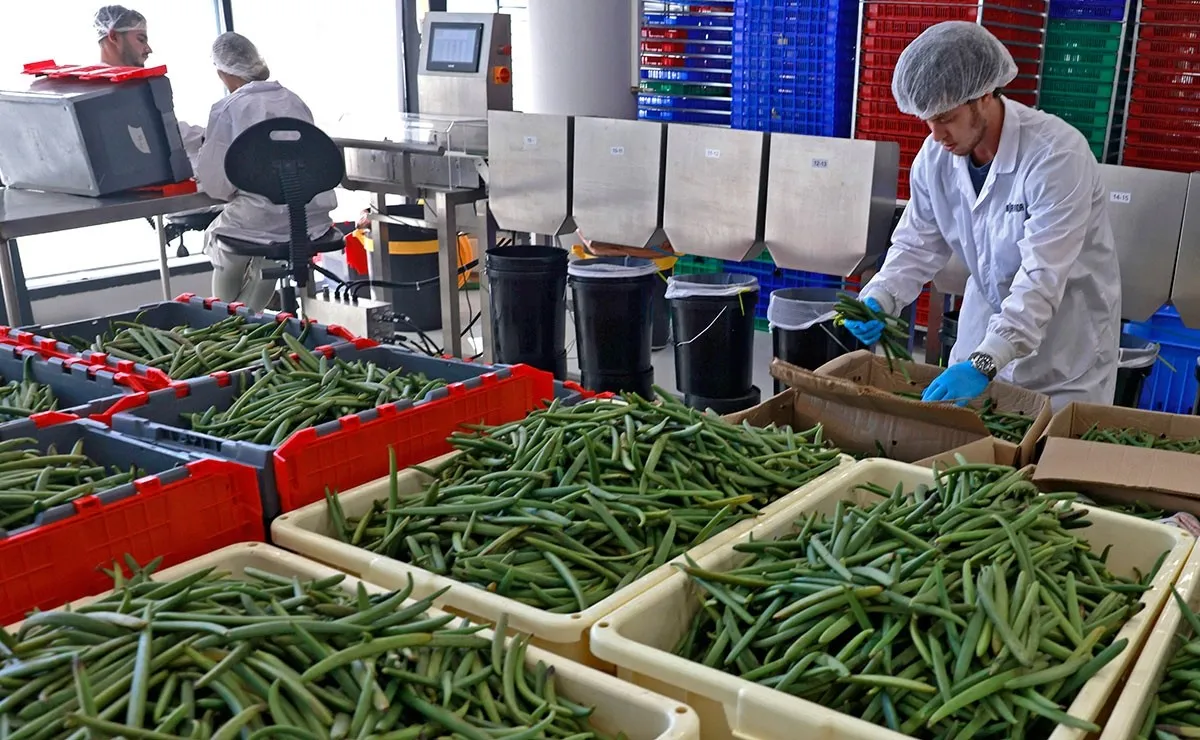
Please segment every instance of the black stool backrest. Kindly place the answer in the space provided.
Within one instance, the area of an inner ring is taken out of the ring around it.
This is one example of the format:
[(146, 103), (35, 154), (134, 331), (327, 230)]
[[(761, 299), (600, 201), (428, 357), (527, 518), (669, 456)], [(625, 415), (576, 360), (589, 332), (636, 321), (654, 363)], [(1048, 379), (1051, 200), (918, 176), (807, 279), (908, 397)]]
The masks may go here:
[(248, 128), (233, 141), (226, 154), (224, 165), (229, 182), (241, 191), (262, 196), (274, 203), (288, 206), (291, 242), (294, 246), (308, 243), (306, 207), (318, 194), (334, 189), (340, 185), (345, 173), (344, 157), (340, 149), (329, 136), (315, 126), (299, 119), (280, 117), (266, 120)]

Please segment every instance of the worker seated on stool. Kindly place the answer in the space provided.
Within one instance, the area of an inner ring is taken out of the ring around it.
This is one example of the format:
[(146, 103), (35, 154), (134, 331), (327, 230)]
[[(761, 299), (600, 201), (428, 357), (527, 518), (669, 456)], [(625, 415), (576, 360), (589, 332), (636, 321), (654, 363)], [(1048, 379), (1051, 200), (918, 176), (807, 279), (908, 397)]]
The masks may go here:
[[(314, 119), (309, 108), (297, 95), (269, 78), (269, 69), (253, 44), (241, 34), (231, 32), (220, 35), (213, 44), (212, 61), (230, 94), (212, 107), (203, 144), (198, 157), (197, 178), (202, 189), (209, 196), (229, 203), (206, 231), (204, 251), (213, 264), (212, 292), (220, 301), (241, 302), (257, 312), (266, 308), (274, 291), (274, 282), (261, 278), (266, 259), (239, 255), (221, 241), (222, 236), (265, 244), (288, 242), (290, 235), (287, 206), (273, 204), (264, 197), (238, 191), (230, 182), (225, 173), (225, 156), (232, 142), (245, 130), (267, 119), (289, 117), (312, 123)], [(318, 239), (332, 228), (330, 213), (338, 204), (332, 190), (315, 197), (306, 207), (309, 239)]]

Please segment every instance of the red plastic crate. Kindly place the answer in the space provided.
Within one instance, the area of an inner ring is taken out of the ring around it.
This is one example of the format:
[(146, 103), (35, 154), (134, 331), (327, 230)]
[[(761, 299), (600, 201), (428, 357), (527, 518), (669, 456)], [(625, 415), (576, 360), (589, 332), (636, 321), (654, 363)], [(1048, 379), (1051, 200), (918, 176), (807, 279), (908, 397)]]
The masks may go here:
[(1171, 103), (1159, 103), (1134, 100), (1130, 102), (1129, 111), (1131, 121), (1135, 117), (1145, 117), (1157, 120), (1168, 119), (1179, 119), (1194, 120), (1200, 117), (1200, 99), (1195, 99), (1190, 102), (1182, 101)]
[[(893, 71), (897, 65), (901, 52), (863, 52), (860, 56), (861, 63), (865, 68)], [(1040, 74), (1040, 60), (1014, 59), (1018, 69), (1018, 74), (1035, 77)]]
[(1144, 8), (1167, 9), (1171, 9), (1187, 11), (1200, 11), (1200, 3), (1193, 0), (1143, 0), (1142, 5)]
[(50, 609), (111, 587), (111, 580), (100, 571), (129, 556), (143, 565), (160, 556), (166, 568), (229, 545), (247, 541), (264, 542), (264, 527), (255, 472), (249, 467), (231, 462), (206, 459), (186, 464), (186, 477), (165, 484), (157, 475), (135, 481), (136, 494), (106, 505), (93, 495), (74, 502), (75, 515), (61, 521), (29, 529), (0, 540), (0, 625), (18, 621), (33, 609)]
[(1131, 101), (1143, 101), (1148, 103), (1175, 106), (1180, 105), (1186, 106), (1193, 105), (1200, 105), (1200, 87), (1156, 87), (1144, 85), (1134, 85), (1131, 94)]
[(918, 326), (928, 327), (930, 300), (930, 290), (928, 284), (922, 291), (917, 299), (914, 311), (914, 324)]
[(902, 115), (896, 116), (875, 116), (859, 115), (856, 129), (860, 134), (864, 133), (883, 136), (920, 137), (928, 135), (929, 130), (927, 125), (915, 117)]
[(1200, 27), (1145, 24), (1140, 26), (1138, 37), (1143, 40), (1150, 39), (1183, 42), (1200, 42)]
[(858, 95), (860, 106), (865, 102), (870, 102), (874, 104), (879, 104), (883, 103), (890, 104), (891, 108), (891, 114), (900, 114), (889, 86), (876, 84), (872, 85), (863, 84), (858, 87)]
[[(860, 117), (875, 117), (879, 116), (888, 117), (899, 117), (904, 115), (899, 110), (889, 92), (889, 98), (885, 100), (863, 99), (859, 101), (857, 110)], [(865, 86), (859, 90), (865, 89)]]
[(1179, 117), (1137, 116), (1131, 114), (1126, 121), (1126, 126), (1128, 131), (1148, 132), (1169, 135), (1177, 135), (1194, 139), (1196, 146), (1200, 146), (1200, 119)]
[(1137, 54), (1139, 58), (1146, 56), (1157, 56), (1174, 57), (1196, 55), (1200, 50), (1200, 37), (1188, 40), (1164, 40), (1152, 38), (1140, 38), (1137, 45)]
[(1197, 167), (1196, 163), (1200, 161), (1200, 151), (1185, 152), (1169, 149), (1131, 145), (1127, 143), (1124, 149), (1121, 165), (1127, 166), (1178, 172), (1193, 172)]
[(683, 54), (688, 46), (685, 43), (677, 42), (660, 42), (642, 41), (640, 45), (641, 50), (645, 52), (670, 53)]
[(325, 490), (344, 491), (388, 474), (388, 448), (394, 448), (398, 465), (405, 466), (419, 463), (452, 451), (446, 438), (464, 424), (500, 424), (520, 419), (553, 395), (553, 377), (548, 373), (519, 365), (511, 367), (512, 375), (503, 381), (490, 374), (481, 377), (482, 387), (473, 389), (452, 385), (446, 398), (414, 406), (401, 412), (392, 404), (380, 408), (377, 419), (362, 424), (357, 417), (344, 417), (340, 431), (321, 436), (312, 428), (299, 431), (282, 444), (274, 454), (276, 479), (282, 511), (289, 512), (323, 499)]
[(1170, 5), (1152, 6), (1147, 2), (1142, 9), (1139, 21), (1143, 24), (1194, 26), (1200, 26), (1200, 10), (1194, 6), (1184, 7)]
[(643, 27), (641, 30), (642, 37), (654, 39), (688, 39), (689, 35), (687, 29), (652, 27)]
[(1127, 145), (1142, 146), (1172, 150), (1175, 157), (1188, 159), (1190, 164), (1200, 163), (1200, 136), (1193, 134), (1182, 134), (1172, 131), (1146, 129), (1141, 131), (1132, 128), (1126, 132), (1125, 139)]
[(963, 21), (975, 21), (977, 17), (977, 6), (973, 4), (957, 5), (936, 5), (924, 3), (890, 2), (866, 2), (866, 19), (887, 19), (923, 22), (926, 27), (935, 23), (954, 20)]
[(1200, 75), (1194, 73), (1153, 71), (1141, 69), (1136, 71), (1133, 86), (1134, 90), (1142, 86), (1200, 89)]
[(1135, 70), (1170, 73), (1187, 73), (1195, 75), (1200, 72), (1200, 62), (1192, 58), (1173, 56), (1138, 55), (1135, 61)]

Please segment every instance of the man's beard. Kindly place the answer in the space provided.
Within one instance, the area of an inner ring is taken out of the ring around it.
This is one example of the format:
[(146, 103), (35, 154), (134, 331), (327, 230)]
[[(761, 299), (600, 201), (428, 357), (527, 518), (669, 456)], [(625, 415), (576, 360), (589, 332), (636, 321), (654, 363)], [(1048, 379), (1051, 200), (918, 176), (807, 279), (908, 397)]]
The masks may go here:
[(981, 144), (987, 133), (987, 121), (981, 113), (977, 105), (970, 105), (971, 117), (970, 123), (973, 128), (978, 127), (976, 135), (962, 154), (954, 153), (960, 156), (970, 156), (977, 147)]

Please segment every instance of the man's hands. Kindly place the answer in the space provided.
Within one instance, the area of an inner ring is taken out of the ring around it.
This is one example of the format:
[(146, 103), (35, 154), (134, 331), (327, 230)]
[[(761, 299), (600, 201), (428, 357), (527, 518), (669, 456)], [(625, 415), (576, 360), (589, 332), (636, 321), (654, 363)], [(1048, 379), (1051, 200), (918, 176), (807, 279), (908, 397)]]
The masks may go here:
[[(855, 338), (865, 346), (870, 347), (878, 343), (885, 329), (884, 323), (878, 320), (862, 321), (845, 320), (843, 325)], [(863, 303), (874, 312), (882, 312), (882, 306), (873, 298), (867, 298)]]
[(922, 396), (922, 402), (953, 402), (960, 406), (965, 406), (984, 392), (990, 382), (988, 378), (969, 362), (961, 362), (949, 367), (942, 373), (927, 387)]

